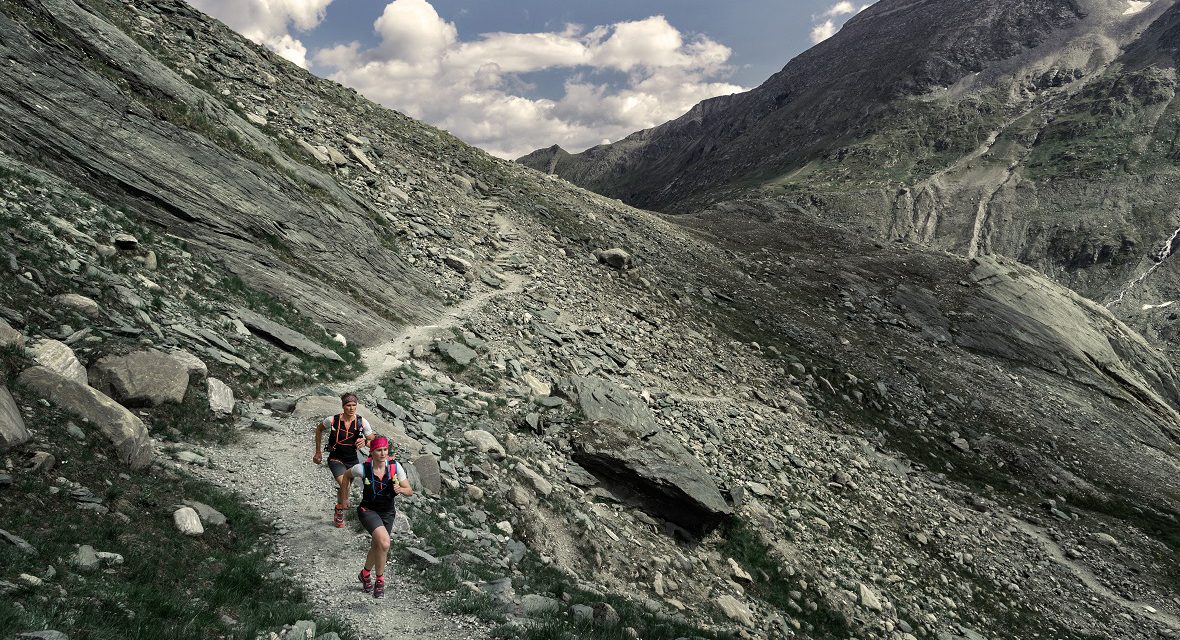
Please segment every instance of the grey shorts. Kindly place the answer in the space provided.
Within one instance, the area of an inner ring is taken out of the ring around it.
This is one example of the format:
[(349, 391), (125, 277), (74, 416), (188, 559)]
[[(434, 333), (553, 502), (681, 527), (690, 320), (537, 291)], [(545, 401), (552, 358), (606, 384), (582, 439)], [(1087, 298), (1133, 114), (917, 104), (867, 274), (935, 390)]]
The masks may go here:
[(396, 509), (386, 513), (380, 513), (367, 508), (358, 506), (357, 511), (358, 519), (362, 525), (369, 533), (373, 533), (379, 527), (384, 526), (391, 536), (396, 513)]
[(328, 466), (334, 478), (338, 478), (346, 472), (352, 466), (338, 460), (332, 459), (328, 459)]

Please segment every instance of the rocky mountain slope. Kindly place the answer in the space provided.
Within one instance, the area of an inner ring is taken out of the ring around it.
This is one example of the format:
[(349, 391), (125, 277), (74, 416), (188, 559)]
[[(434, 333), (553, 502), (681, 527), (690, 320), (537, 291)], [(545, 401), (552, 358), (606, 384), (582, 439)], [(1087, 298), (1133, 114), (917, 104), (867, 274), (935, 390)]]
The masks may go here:
[(704, 101), (679, 119), (573, 156), (555, 148), (537, 151), (520, 162), (639, 206), (681, 214), (736, 206), (783, 217), (785, 226), (797, 215), (815, 216), (882, 239), (902, 238), (964, 255), (997, 254), (1011, 257), (1106, 305), (1162, 346), (1176, 333), (1174, 313), (1141, 308), (1176, 300), (1180, 293), (1170, 257), (1178, 221), (1173, 203), (1176, 63), (1174, 29), (1180, 9), (1167, 0), (1144, 3), (1103, 0), (1067, 2), (924, 2), (881, 0), (849, 21), (839, 33), (789, 62), (782, 71), (751, 92)]
[[(1180, 635), (1176, 590), (1180, 388), (1170, 361), (1110, 312), (1009, 259), (948, 254), (914, 242), (882, 242), (800, 212), (784, 226), (779, 208), (739, 202), (690, 218), (668, 220), (513, 163), (502, 162), (280, 60), (176, 0), (0, 0), (0, 42), (8, 61), (0, 87), (1, 221), (9, 284), (0, 293), (8, 401), (0, 395), (4, 464), (22, 491), (60, 473), (40, 455), (52, 440), (35, 407), (86, 417), (75, 425), (103, 455), (121, 458), (131, 473), (196, 474), (240, 492), (276, 523), (276, 557), (318, 568), (350, 560), (359, 537), (328, 527), (325, 508), (313, 514), (317, 468), (288, 469), (335, 393), (356, 387), (366, 410), (394, 440), (421, 494), (403, 503), (401, 580), (435, 580), (463, 612), (480, 611), (510, 637), (601, 637), (1144, 638)], [(381, 618), (354, 589), (299, 569), (313, 600), (359, 628)], [(259, 460), (258, 477), (296, 484), (290, 505), (241, 477), (242, 460)], [(1013, 14), (1019, 29), (1050, 33), (1083, 12)], [(151, 515), (170, 505), (96, 498), (113, 527), (134, 508)], [(0, 611), (27, 630), (40, 593), (4, 589), (20, 606)], [(0, 588), (37, 569), (27, 557), (0, 576)], [(25, 514), (18, 495), (0, 506)], [(207, 633), (234, 633), (222, 618)], [(453, 635), (470, 624), (439, 624)]]

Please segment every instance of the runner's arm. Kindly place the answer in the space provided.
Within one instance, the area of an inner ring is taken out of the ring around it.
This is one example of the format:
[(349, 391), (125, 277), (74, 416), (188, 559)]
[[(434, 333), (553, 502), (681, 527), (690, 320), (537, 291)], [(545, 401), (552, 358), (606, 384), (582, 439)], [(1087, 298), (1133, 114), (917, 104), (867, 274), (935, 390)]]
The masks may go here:
[(315, 432), (315, 446), (313, 456), (313, 463), (320, 464), (322, 460), (322, 434), (325, 426), (321, 423), (317, 425)]
[(413, 490), (408, 481), (404, 469), (400, 463), (395, 462), (396, 476), (398, 483), (394, 489), (395, 493), (400, 495), (407, 496), (413, 495)]

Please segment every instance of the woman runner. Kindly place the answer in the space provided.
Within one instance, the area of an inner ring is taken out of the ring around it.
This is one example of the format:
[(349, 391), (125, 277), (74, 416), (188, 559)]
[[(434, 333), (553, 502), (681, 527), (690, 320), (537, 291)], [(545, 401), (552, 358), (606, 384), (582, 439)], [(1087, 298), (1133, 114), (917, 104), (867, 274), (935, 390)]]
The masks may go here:
[[(397, 495), (412, 495), (413, 491), (407, 480), (405, 471), (399, 463), (389, 461), (389, 440), (383, 436), (377, 436), (370, 444), (370, 459), (347, 470), (343, 476), (349, 482), (356, 477), (363, 478), (363, 499), (357, 510), (358, 520), (372, 536), (371, 545), (363, 568), (358, 577), (365, 592), (372, 591), (375, 598), (383, 598), (385, 585), (384, 576), (394, 519), (396, 514), (395, 499)], [(371, 575), (374, 571), (376, 575), (375, 583)]]
[(323, 431), (330, 430), (329, 440), (324, 450), (328, 451), (328, 467), (337, 483), (337, 502), (334, 509), (333, 524), (337, 527), (344, 527), (344, 512), (349, 506), (350, 481), (345, 480), (344, 475), (349, 468), (359, 463), (357, 447), (366, 445), (374, 436), (372, 426), (362, 417), (357, 416), (357, 396), (351, 392), (341, 395), (342, 413), (327, 417), (317, 426), (315, 434), (315, 452), (313, 456), (313, 462), (318, 465), (322, 460), (321, 446)]

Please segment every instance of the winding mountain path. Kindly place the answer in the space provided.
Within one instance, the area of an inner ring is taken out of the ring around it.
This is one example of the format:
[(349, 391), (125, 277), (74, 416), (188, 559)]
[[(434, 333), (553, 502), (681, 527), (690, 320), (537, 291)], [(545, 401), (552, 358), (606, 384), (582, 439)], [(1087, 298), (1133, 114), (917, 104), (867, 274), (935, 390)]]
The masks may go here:
[[(489, 624), (470, 616), (447, 613), (440, 608), (439, 598), (401, 575), (396, 557), (388, 565), (386, 598), (380, 601), (361, 591), (357, 578), (371, 538), (355, 520), (355, 511), (350, 511), (345, 529), (332, 527), (332, 506), (335, 500), (335, 485), (324, 466), (312, 464), (314, 421), (303, 418), (273, 416), (258, 403), (245, 404), (245, 418), (264, 417), (279, 428), (272, 432), (248, 430), (237, 444), (207, 450), (210, 467), (196, 469), (200, 476), (238, 494), (273, 523), (279, 541), (273, 552), (293, 578), (305, 589), (319, 614), (334, 614), (353, 626), (365, 640), (478, 640), (489, 637)], [(388, 341), (362, 350), (366, 372), (348, 384), (354, 390), (372, 386), (406, 362), (415, 346), (428, 343), (435, 335), (448, 332), (496, 298), (520, 294), (525, 287), (525, 275), (501, 273), (502, 287), (483, 291), (449, 309), (432, 324), (408, 327)], [(497, 214), (495, 220), (503, 235), (511, 235), (512, 223)], [(298, 396), (312, 393), (311, 388), (294, 393)]]

